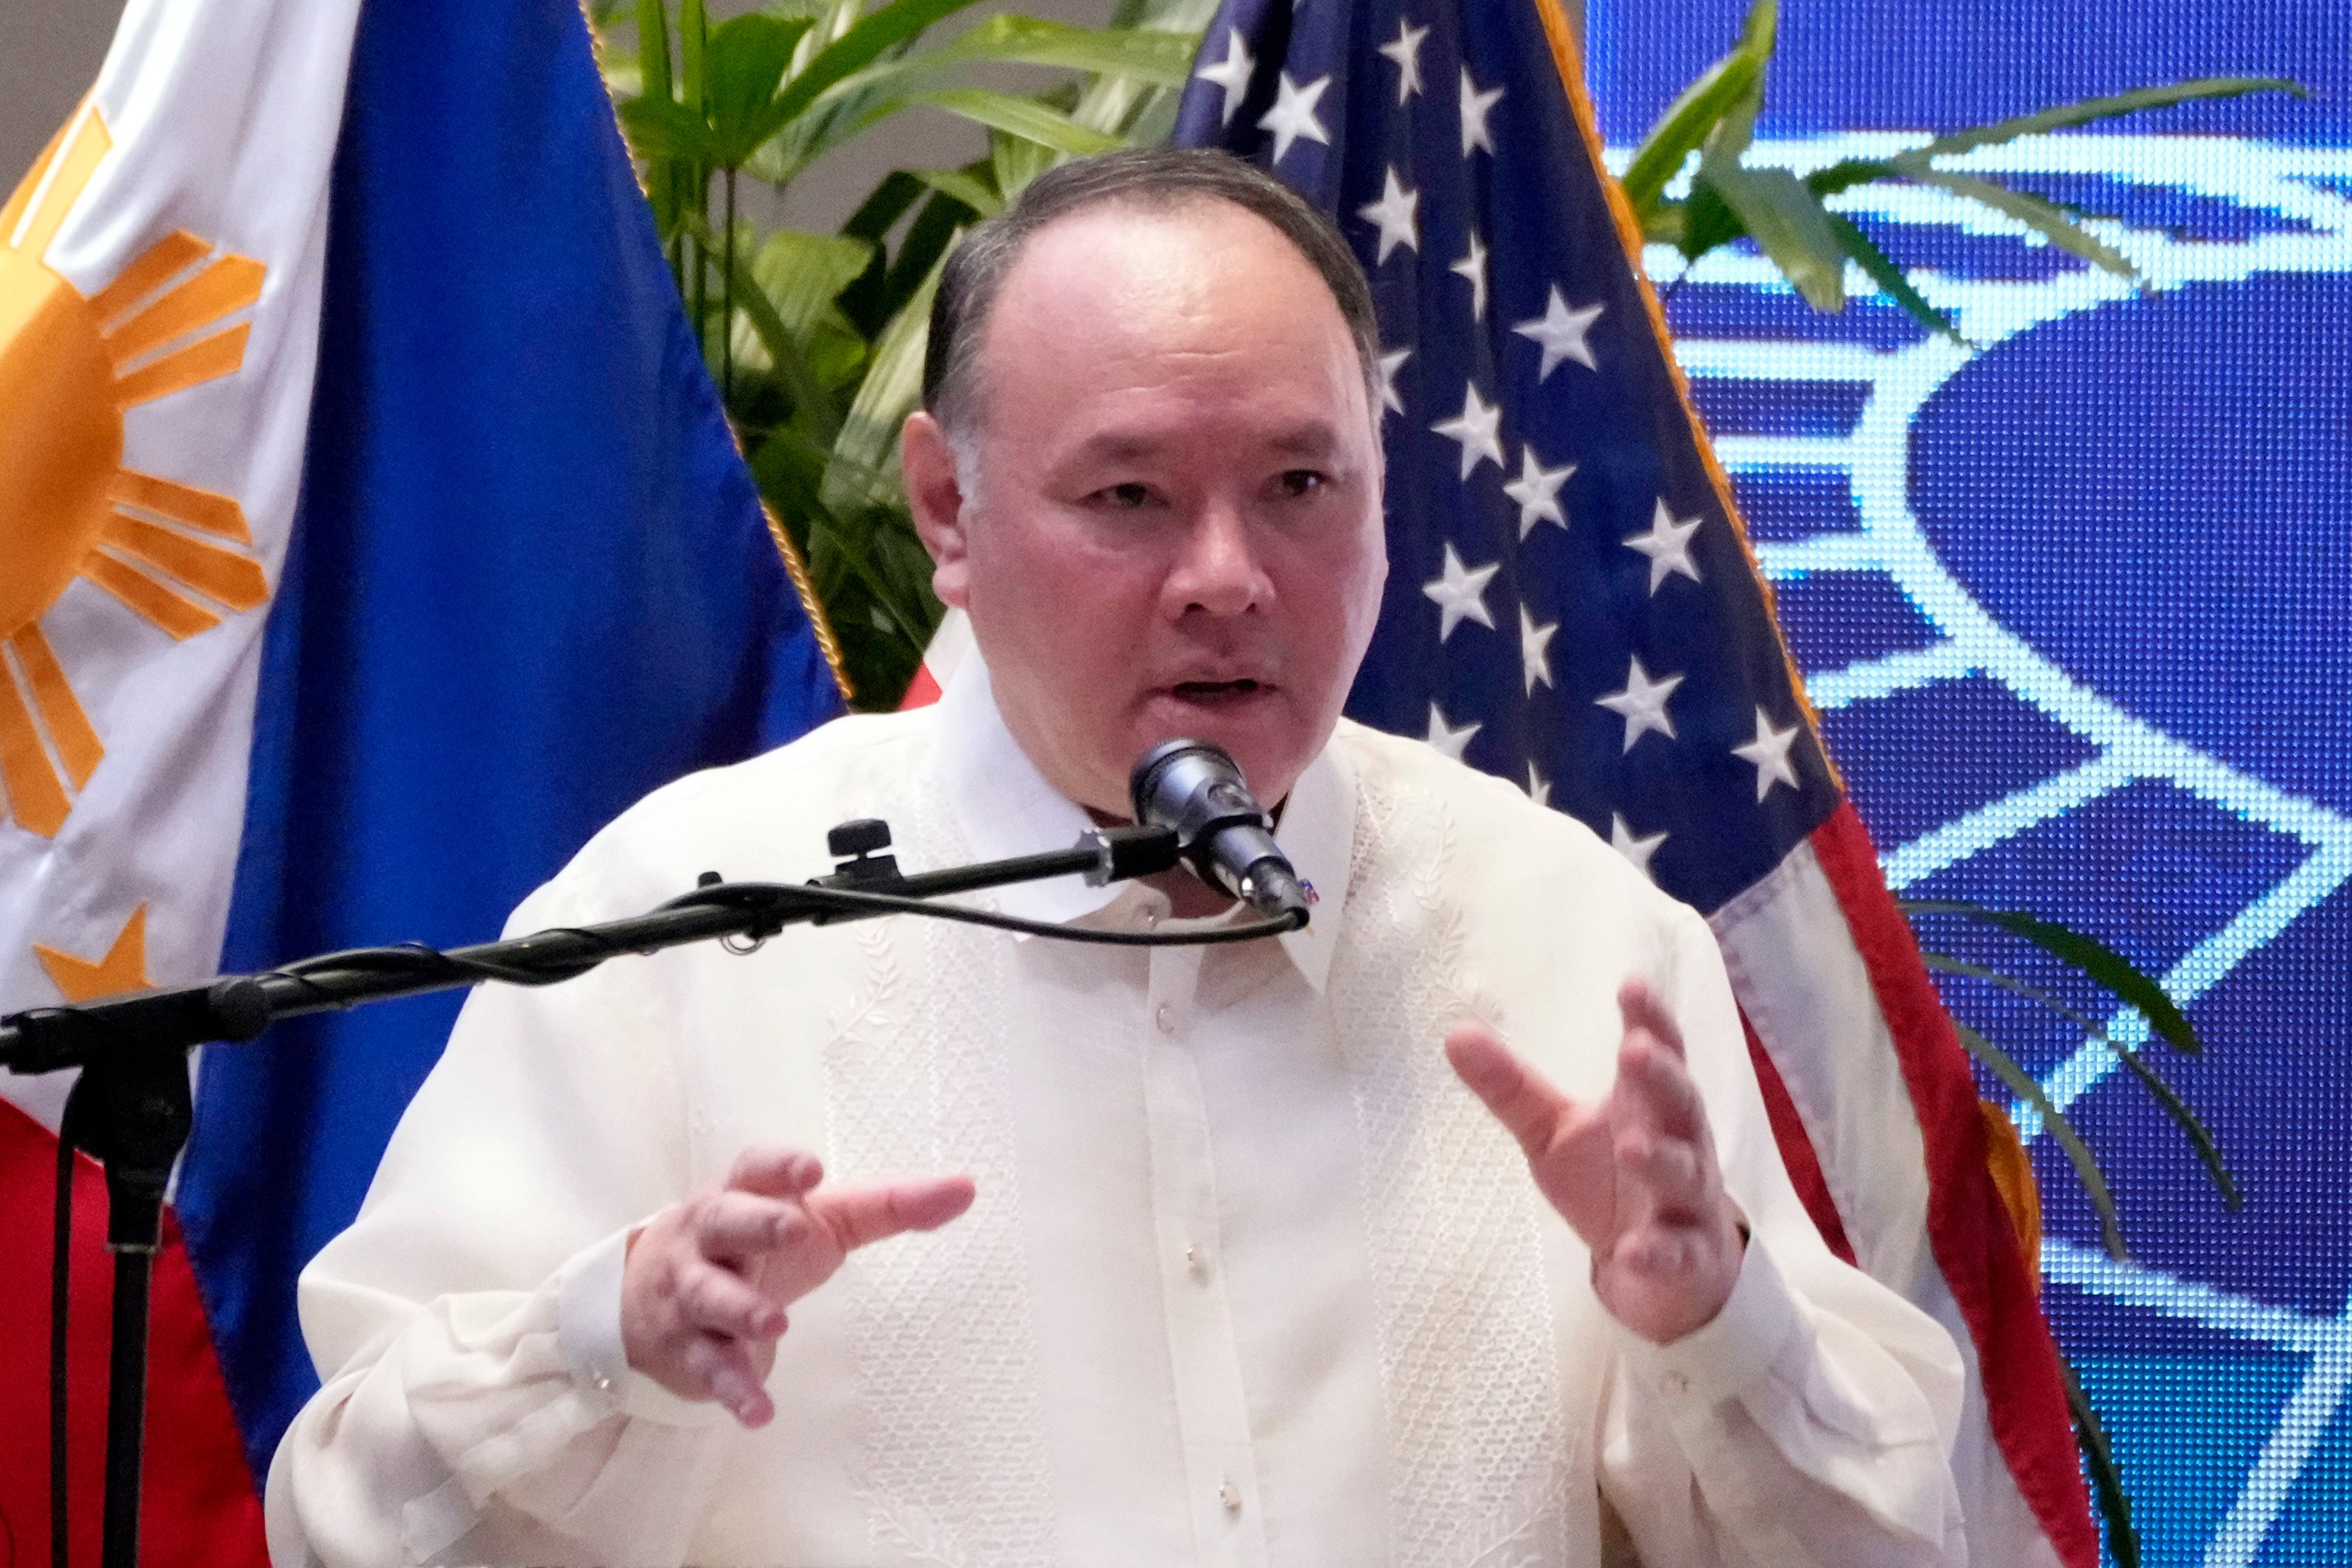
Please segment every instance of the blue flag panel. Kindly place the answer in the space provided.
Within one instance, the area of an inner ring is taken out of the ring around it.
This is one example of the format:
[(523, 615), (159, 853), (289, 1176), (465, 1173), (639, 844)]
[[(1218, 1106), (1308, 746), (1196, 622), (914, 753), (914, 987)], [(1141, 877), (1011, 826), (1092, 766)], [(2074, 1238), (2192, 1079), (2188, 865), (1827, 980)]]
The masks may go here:
[[(602, 823), (664, 780), (786, 740), (837, 711), (838, 700), (681, 312), (572, 0), (371, 0), (362, 14), (334, 179), (329, 268), (304, 496), (264, 648), (248, 812), (224, 967), (247, 970), (317, 951), (414, 938), (439, 945), (484, 939)], [(284, 1025), (256, 1045), (214, 1049), (203, 1061), (196, 1134), (179, 1188), (180, 1209), (257, 1478), (315, 1380), (293, 1316), (295, 1273), (354, 1214), (394, 1122), (437, 1054), (459, 1000), (453, 994)]]

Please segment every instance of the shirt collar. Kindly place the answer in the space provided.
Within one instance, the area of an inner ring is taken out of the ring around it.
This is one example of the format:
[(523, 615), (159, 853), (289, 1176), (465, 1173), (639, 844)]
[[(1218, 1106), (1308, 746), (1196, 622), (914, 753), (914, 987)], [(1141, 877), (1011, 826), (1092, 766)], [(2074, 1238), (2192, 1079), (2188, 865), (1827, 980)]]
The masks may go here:
[[(1069, 847), (1094, 825), (1087, 812), (1047, 782), (1003, 723), (982, 661), (974, 649), (961, 661), (936, 707), (938, 764), (941, 783), (964, 839), (977, 859), (994, 860)], [(1298, 778), (1274, 834), (1309, 891), (1311, 921), (1307, 928), (1278, 938), (1302, 976), (1319, 993), (1327, 979), (1346, 889), (1355, 808), (1353, 779), (1329, 744)], [(1118, 895), (1118, 886), (1093, 887), (1075, 875), (1003, 886), (992, 894), (1000, 911), (1025, 918), (1063, 925), (1095, 914)]]

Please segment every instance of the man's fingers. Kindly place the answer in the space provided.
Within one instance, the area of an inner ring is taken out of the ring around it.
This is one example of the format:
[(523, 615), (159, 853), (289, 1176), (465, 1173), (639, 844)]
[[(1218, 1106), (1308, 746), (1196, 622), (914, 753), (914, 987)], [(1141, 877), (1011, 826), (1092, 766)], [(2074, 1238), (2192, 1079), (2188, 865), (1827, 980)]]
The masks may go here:
[(1653, 1225), (1630, 1233), (1620, 1239), (1615, 1252), (1618, 1265), (1644, 1276), (1654, 1281), (1669, 1282), (1695, 1268), (1701, 1252), (1698, 1239), (1677, 1228)]
[(699, 1331), (741, 1339), (771, 1341), (785, 1331), (785, 1313), (762, 1292), (738, 1275), (724, 1269), (704, 1264), (682, 1271), (677, 1291), (677, 1307), (683, 1322)]
[(814, 1155), (800, 1150), (773, 1146), (748, 1149), (735, 1161), (725, 1184), (726, 1187), (779, 1198), (797, 1197), (814, 1186), (823, 1179), (823, 1166)]
[(706, 1335), (693, 1339), (687, 1346), (682, 1356), (688, 1375), (705, 1396), (721, 1403), (743, 1426), (755, 1429), (769, 1423), (775, 1409), (747, 1352), (739, 1343)]
[(1694, 1221), (1705, 1215), (1708, 1193), (1707, 1172), (1701, 1151), (1688, 1141), (1637, 1132), (1620, 1136), (1614, 1150), (1620, 1171), (1620, 1190), (1637, 1188), (1647, 1201), (1647, 1212), (1670, 1221)]
[(1457, 1074), (1517, 1140), (1532, 1159), (1549, 1148), (1570, 1102), (1524, 1064), (1484, 1025), (1468, 1021), (1456, 1026), (1447, 1036), (1444, 1046), (1449, 1061)]
[(696, 1246), (702, 1256), (716, 1262), (740, 1264), (751, 1260), (785, 1243), (794, 1221), (802, 1218), (798, 1204), (732, 1188), (719, 1194), (701, 1205), (693, 1217)]
[(1675, 1139), (1702, 1138), (1706, 1125), (1703, 1102), (1676, 1047), (1669, 1048), (1664, 1040), (1646, 1029), (1630, 1029), (1619, 1055), (1618, 1074), (1622, 1102), (1633, 1121)]
[(1668, 1008), (1646, 981), (1637, 977), (1626, 980), (1619, 988), (1618, 1000), (1624, 1029), (1629, 1035), (1638, 1030), (1653, 1035), (1678, 1060), (1686, 1055), (1679, 1028)]
[(908, 1231), (934, 1229), (961, 1216), (971, 1207), (976, 1189), (971, 1177), (957, 1176), (910, 1181), (879, 1183), (857, 1187), (822, 1189), (810, 1194), (805, 1203), (811, 1217), (832, 1230), (845, 1252)]

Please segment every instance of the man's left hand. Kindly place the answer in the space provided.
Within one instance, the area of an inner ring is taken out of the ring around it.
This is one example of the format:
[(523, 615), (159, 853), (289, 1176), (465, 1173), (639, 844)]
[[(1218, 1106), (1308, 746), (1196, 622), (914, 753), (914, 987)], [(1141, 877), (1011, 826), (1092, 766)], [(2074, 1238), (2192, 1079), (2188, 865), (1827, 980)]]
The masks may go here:
[(1667, 1343), (1711, 1322), (1727, 1299), (1739, 1271), (1744, 1243), (1738, 1210), (1725, 1190), (1703, 1102), (1687, 1070), (1679, 1030), (1664, 1007), (1643, 982), (1633, 979), (1618, 994), (1624, 1029), (1614, 1084), (1606, 1099), (1590, 1105), (1565, 1095), (1518, 1059), (1491, 1030), (1475, 1021), (1456, 1026), (1444, 1040), (1447, 1057), (1459, 1076), (1518, 1140), (1542, 1194), (1587, 1243), (1593, 1260), (1593, 1284), (1602, 1304), (1633, 1332), (1655, 1343)]

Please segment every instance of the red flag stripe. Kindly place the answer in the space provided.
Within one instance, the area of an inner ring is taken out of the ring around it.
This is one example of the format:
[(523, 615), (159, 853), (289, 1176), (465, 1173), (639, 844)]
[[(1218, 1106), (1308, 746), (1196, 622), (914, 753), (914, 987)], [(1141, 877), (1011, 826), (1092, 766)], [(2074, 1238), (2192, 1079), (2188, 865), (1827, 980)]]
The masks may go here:
[(2102, 1553), (2072, 1435), (2055, 1345), (2005, 1208), (1990, 1176), (1976, 1084), (1949, 1018), (1926, 970), (1912, 930), (1885, 884), (1874, 848), (1852, 802), (1844, 802), (1812, 837), (1812, 847), (1845, 919), (1890, 1032), (1924, 1138), (1929, 1193), (1927, 1228), (1934, 1257), (1975, 1341), (1993, 1434), (2020, 1491), (2070, 1568), (2097, 1568)]
[[(152, 1298), (146, 1469), (142, 1504), (142, 1568), (267, 1568), (260, 1500), (243, 1453), (187, 1256), (175, 1221), (167, 1213), (163, 1249), (157, 1255)], [(15, 1105), (0, 1099), (0, 1257), (11, 1261), (0, 1279), (0, 1563), (46, 1563), (49, 1557), (47, 1350), (51, 1201), (57, 1145), (54, 1134)], [(82, 1157), (76, 1169), (68, 1398), (72, 1561), (95, 1565), (100, 1558), (111, 1260), (104, 1247), (106, 1203), (101, 1172)]]
[(1771, 1129), (1791, 1182), (1812, 1221), (1833, 1254), (1851, 1266), (1856, 1264), (1856, 1257), (1829, 1186), (1820, 1159), (1777, 1066), (1743, 1010), (1742, 1023)]

